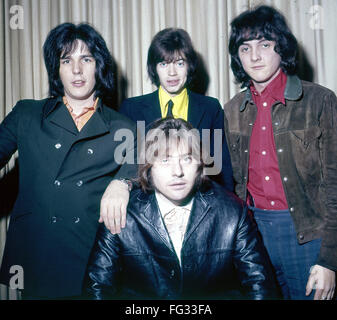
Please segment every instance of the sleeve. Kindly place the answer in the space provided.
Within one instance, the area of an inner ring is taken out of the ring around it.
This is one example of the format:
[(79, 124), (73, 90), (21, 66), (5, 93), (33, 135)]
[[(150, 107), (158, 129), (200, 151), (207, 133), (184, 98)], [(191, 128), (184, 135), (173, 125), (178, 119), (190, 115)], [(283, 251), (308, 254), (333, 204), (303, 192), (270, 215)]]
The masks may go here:
[(324, 225), (321, 248), (317, 263), (318, 264), (332, 270), (337, 271), (337, 191), (337, 128), (337, 99), (335, 94), (330, 91), (325, 97), (324, 95), (322, 112), (319, 121), (322, 132), (321, 143), (320, 147), (323, 179), (323, 187), (325, 199), (325, 212), (323, 215), (325, 220)]
[(92, 300), (97, 300), (110, 299), (116, 297), (118, 292), (118, 276), (120, 268), (119, 249), (119, 240), (118, 235), (111, 234), (102, 223), (99, 227), (97, 234), (95, 243), (90, 256), (83, 284), (83, 296)]
[(130, 106), (129, 99), (125, 99), (122, 103), (119, 109), (119, 112), (127, 117), (132, 120), (135, 121), (135, 119), (133, 119), (132, 114), (130, 111)]
[[(233, 174), (230, 155), (225, 135), (224, 126), (224, 112), (219, 102), (217, 102), (218, 106), (217, 107), (217, 111), (214, 118), (214, 125), (213, 129), (221, 129), (222, 135), (222, 158), (221, 179), (221, 183), (227, 190), (232, 191), (234, 190), (233, 175)], [(211, 140), (214, 141), (214, 139)], [(216, 152), (216, 150), (213, 151)]]
[(270, 262), (265, 248), (260, 237), (259, 237), (256, 226), (248, 215), (247, 212), (247, 207), (243, 204), (240, 221), (239, 221), (236, 238), (236, 243), (234, 253), (234, 263), (238, 272), (239, 279), (243, 288), (244, 293), (247, 298), (255, 300), (274, 299), (278, 299), (278, 294), (276, 290), (276, 280), (273, 274)]
[(114, 179), (123, 179), (134, 180), (137, 176), (138, 167), (137, 158), (137, 144), (138, 138), (137, 140), (138, 133), (135, 126), (133, 126), (132, 129), (127, 131), (130, 135), (126, 137), (126, 141), (128, 141), (125, 145), (124, 149), (121, 153), (122, 159), (117, 160), (122, 164), (120, 168), (113, 178)]
[(18, 116), (19, 118), (18, 112), (20, 101), (13, 109), (5, 118), (0, 125), (0, 169), (6, 164), (17, 149), (18, 141), (17, 143), (18, 137), (18, 122), (19, 124)]

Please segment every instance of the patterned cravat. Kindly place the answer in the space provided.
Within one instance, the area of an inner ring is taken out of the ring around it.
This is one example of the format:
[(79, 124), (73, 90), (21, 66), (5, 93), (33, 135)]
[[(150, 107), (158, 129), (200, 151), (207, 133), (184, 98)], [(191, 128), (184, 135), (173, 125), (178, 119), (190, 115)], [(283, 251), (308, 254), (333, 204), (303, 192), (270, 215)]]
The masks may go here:
[(180, 253), (188, 221), (189, 218), (190, 210), (186, 208), (176, 207), (164, 215), (164, 221), (169, 234), (173, 244), (176, 252), (180, 261)]
[(174, 104), (172, 100), (169, 100), (167, 104), (168, 108), (168, 109), (166, 117), (173, 117), (173, 113), (172, 112), (173, 106)]

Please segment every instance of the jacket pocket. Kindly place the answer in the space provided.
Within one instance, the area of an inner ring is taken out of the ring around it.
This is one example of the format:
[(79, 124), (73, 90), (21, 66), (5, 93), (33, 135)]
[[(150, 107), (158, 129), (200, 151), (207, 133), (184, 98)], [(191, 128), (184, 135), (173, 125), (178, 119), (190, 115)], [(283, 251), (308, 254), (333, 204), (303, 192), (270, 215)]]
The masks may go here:
[(24, 220), (32, 214), (32, 212), (16, 212), (11, 214), (11, 221), (12, 219), (13, 223), (17, 223), (19, 221)]
[(292, 147), (292, 152), (297, 171), (305, 185), (316, 185), (320, 183), (321, 179), (320, 139), (322, 132), (320, 128), (316, 126), (308, 128), (301, 130), (295, 130), (291, 131), (290, 136)]
[(307, 149), (311, 143), (312, 144), (314, 141), (318, 140), (322, 133), (321, 129), (319, 127), (315, 126), (316, 127), (313, 127), (301, 130), (294, 130), (290, 132), (298, 139), (299, 144), (302, 144), (304, 149)]

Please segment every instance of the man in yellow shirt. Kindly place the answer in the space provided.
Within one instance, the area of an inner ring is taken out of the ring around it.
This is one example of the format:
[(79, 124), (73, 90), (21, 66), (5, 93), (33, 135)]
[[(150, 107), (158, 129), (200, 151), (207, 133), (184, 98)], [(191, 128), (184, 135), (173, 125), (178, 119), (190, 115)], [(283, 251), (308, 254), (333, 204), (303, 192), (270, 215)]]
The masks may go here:
[[(147, 66), (150, 79), (158, 88), (155, 92), (140, 96), (127, 99), (121, 104), (120, 112), (127, 116), (134, 121), (144, 121), (146, 127), (157, 119), (168, 117), (181, 118), (189, 122), (200, 131), (201, 138), (207, 128), (210, 134), (209, 145), (210, 155), (215, 159), (220, 159), (220, 161), (214, 161), (214, 165), (222, 168), (217, 169), (218, 174), (211, 177), (232, 192), (233, 188), (232, 169), (227, 145), (224, 133), (224, 114), (220, 104), (217, 99), (192, 92), (189, 87), (194, 76), (198, 61), (197, 55), (193, 47), (190, 37), (186, 31), (182, 29), (168, 28), (157, 33), (152, 40), (148, 53)], [(220, 140), (215, 136), (220, 132)]]

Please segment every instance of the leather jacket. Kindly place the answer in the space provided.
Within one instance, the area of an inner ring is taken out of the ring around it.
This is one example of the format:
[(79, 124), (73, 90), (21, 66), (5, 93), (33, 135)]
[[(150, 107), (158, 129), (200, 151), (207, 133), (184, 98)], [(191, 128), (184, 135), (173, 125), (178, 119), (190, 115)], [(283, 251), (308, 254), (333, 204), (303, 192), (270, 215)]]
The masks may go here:
[[(298, 242), (301, 244), (320, 237), (322, 241), (320, 254), (316, 263), (332, 270), (337, 270), (337, 100), (335, 94), (328, 89), (316, 84), (300, 80), (297, 76), (288, 76), (284, 94), (285, 98), (285, 105), (277, 101), (272, 108), (272, 118), (274, 139), (281, 177), (290, 212), (296, 228)], [(250, 139), (257, 112), (257, 108), (253, 101), (250, 90), (246, 90), (237, 95), (224, 106), (226, 136), (231, 156), (234, 177), (236, 185), (235, 190), (238, 196), (245, 201), (247, 196), (248, 167)]]
[[(262, 243), (258, 237), (256, 228), (247, 214), (247, 207), (235, 195), (215, 184), (208, 191), (196, 193), (181, 252), (181, 265), (171, 242), (156, 201), (154, 194), (146, 194), (140, 190), (132, 191), (128, 208), (126, 228), (119, 234), (113, 235), (102, 224), (99, 229), (88, 267), (86, 280), (84, 286), (91, 299), (99, 299), (115, 298), (120, 299), (173, 299), (238, 298), (263, 299), (276, 297), (273, 277), (265, 250)], [(239, 286), (245, 295), (238, 295)]]

